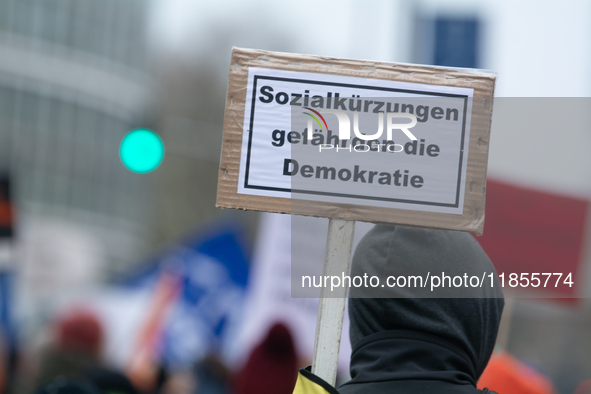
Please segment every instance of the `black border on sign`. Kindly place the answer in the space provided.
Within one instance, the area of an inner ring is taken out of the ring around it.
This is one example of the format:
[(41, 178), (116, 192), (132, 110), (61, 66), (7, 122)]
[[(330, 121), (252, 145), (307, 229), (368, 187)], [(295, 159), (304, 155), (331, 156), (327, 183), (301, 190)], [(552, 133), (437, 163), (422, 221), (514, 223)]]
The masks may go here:
[[(467, 105), (469, 96), (449, 93), (428, 92), (405, 89), (391, 88), (351, 84), (308, 80), (288, 78), (254, 75), (253, 93), (249, 126), (244, 188), (247, 189), (253, 189), (307, 194), (372, 200), (436, 206), (458, 208), (461, 189), (461, 174), (463, 158), (465, 133), (467, 110)], [(392, 198), (336, 193), (288, 188), (282, 188), (254, 185), (248, 184), (248, 180), (250, 167), (250, 157), (254, 124), (257, 85), (258, 79), (263, 79), (286, 82), (297, 83), (354, 88), (359, 88), (363, 89), (418, 94), (434, 96), (464, 98), (464, 113), (462, 123), (462, 128), (460, 146), (460, 156), (458, 170), (458, 180), (456, 194), (456, 200), (454, 204), (435, 202), (411, 200)]]

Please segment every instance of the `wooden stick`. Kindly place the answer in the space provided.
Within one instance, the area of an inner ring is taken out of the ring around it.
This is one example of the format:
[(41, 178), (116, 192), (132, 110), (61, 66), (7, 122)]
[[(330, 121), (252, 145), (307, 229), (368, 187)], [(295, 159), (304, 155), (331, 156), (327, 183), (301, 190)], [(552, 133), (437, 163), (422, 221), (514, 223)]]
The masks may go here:
[[(340, 286), (331, 291), (330, 287), (323, 287), (321, 291), (317, 321), (313, 361), (312, 366), (312, 373), (334, 386), (336, 381), (337, 368), (345, 306), (347, 287)], [(323, 276), (337, 276), (342, 279), (342, 274), (349, 275), (355, 221), (336, 219), (330, 219), (328, 233)]]

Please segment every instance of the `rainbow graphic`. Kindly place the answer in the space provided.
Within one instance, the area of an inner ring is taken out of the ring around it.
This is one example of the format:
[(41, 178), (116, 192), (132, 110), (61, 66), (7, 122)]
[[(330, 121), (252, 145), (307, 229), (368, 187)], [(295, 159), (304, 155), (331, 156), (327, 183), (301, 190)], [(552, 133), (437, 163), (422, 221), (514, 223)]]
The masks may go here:
[[(304, 107), (305, 109), (310, 111), (317, 115), (322, 121), (327, 131), (328, 127), (326, 122), (324, 118), (319, 112), (312, 109), (308, 107)], [(305, 114), (313, 118), (318, 124), (321, 130), (323, 130), (322, 124), (321, 124), (319, 119), (315, 116), (313, 114), (306, 112), (302, 112)], [(310, 129), (308, 133), (311, 137), (311, 130)]]

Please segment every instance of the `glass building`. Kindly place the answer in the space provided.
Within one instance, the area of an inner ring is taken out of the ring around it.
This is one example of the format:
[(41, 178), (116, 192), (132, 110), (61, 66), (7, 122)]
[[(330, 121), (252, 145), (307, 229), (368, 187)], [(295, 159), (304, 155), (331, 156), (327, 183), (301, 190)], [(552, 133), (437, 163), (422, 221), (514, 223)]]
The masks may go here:
[(41, 217), (57, 218), (87, 228), (105, 245), (112, 268), (132, 257), (150, 235), (146, 233), (150, 221), (148, 192), (151, 176), (138, 176), (125, 168), (119, 158), (119, 145), (124, 135), (134, 128), (149, 127), (153, 81), (148, 67), (146, 29), (149, 0), (0, 0), (0, 173), (10, 174), (21, 225)]

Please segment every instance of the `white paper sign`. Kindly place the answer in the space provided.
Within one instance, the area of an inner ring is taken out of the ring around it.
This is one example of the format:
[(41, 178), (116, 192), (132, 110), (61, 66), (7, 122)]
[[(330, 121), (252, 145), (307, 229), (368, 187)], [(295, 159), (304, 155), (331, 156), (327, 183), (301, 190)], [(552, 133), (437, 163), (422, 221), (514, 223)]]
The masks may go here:
[(462, 214), (469, 142), (473, 89), (382, 80), (257, 68), (249, 69), (238, 189), (238, 193), (265, 196), (456, 214)]

